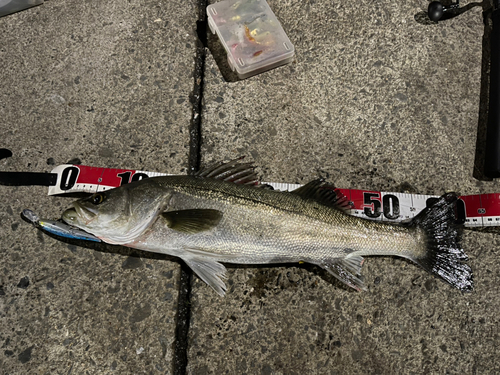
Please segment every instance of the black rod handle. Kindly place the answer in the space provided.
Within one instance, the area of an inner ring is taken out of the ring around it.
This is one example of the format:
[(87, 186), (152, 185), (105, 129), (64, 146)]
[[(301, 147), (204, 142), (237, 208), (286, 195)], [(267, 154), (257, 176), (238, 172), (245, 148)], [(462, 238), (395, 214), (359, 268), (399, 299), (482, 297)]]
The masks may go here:
[(490, 66), (490, 81), (489, 104), (488, 120), (487, 127), (484, 171), (484, 175), (491, 178), (496, 178), (500, 177), (500, 11), (497, 7), (492, 13), (491, 51)]

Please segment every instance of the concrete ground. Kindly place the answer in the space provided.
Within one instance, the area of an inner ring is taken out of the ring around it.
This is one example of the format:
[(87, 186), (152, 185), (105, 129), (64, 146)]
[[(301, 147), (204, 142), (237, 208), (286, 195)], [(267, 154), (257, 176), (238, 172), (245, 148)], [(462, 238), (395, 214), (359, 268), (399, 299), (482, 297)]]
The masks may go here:
[[(426, 20), (427, 1), (361, 1), (350, 3), (315, 0), (268, 0), (297, 51), (293, 63), (245, 80), (237, 80), (227, 67), (225, 52), (211, 34), (201, 55), (197, 32), (200, 1), (105, 1), (49, 0), (43, 5), (0, 19), (0, 147), (12, 150), (13, 157), (0, 160), (0, 171), (49, 172), (55, 165), (67, 163), (182, 173), (188, 172), (194, 108), (201, 98), (201, 164), (247, 155), (265, 181), (303, 183), (322, 175), (340, 187), (433, 194), (455, 191), (464, 194), (500, 192), (500, 183), (480, 177), (487, 96), (489, 25), (481, 16), (489, 3), (473, 7), (459, 17), (436, 24)], [(177, 315), (181, 268), (179, 260), (117, 247), (68, 243), (46, 236), (20, 219), (20, 212), (27, 207), (47, 218), (57, 218), (74, 198), (47, 196), (45, 186), (0, 187), (0, 372), (7, 374), (165, 374), (185, 372), (189, 374), (492, 374), (500, 372), (497, 358), (500, 263), (497, 257), (499, 235), (466, 230), (464, 243), (475, 278), (475, 291), (464, 295), (406, 261), (389, 258), (368, 258), (362, 270), (369, 291), (360, 293), (348, 290), (321, 270), (310, 265), (270, 267), (229, 267), (227, 296), (221, 298), (195, 276), (191, 285), (189, 329), (187, 337), (187, 364), (176, 364), (176, 327), (183, 323)], [(192, 92), (201, 88), (200, 99)]]

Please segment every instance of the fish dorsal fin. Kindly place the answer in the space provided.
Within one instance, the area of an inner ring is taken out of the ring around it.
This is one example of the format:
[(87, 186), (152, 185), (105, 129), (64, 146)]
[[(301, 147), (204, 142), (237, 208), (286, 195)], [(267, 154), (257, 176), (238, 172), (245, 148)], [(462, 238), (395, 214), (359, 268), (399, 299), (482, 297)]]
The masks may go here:
[(259, 182), (257, 174), (255, 172), (255, 167), (250, 163), (243, 163), (239, 162), (243, 159), (242, 157), (225, 163), (221, 162), (215, 163), (201, 170), (195, 174), (196, 177), (209, 178), (246, 185), (257, 185)]
[(200, 232), (209, 230), (217, 225), (222, 217), (222, 212), (217, 210), (209, 209), (187, 209), (189, 210), (170, 211), (164, 212), (160, 215), (166, 220), (168, 228), (181, 232), (189, 234), (199, 233)]
[(340, 191), (331, 184), (326, 182), (324, 179), (316, 179), (290, 192), (305, 199), (312, 199), (324, 205), (336, 208), (345, 211), (350, 209), (349, 200)]

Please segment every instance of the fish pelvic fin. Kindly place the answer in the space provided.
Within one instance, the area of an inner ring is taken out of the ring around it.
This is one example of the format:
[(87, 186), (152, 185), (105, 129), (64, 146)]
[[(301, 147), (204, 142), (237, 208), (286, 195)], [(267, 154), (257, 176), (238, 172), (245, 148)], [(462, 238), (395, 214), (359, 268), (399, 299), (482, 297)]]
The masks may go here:
[(460, 244), (463, 229), (463, 225), (456, 223), (456, 217), (455, 212), (458, 196), (454, 193), (447, 193), (439, 198), (432, 206), (421, 211), (411, 222), (405, 225), (417, 227), (425, 233), (426, 249), (423, 255), (419, 257), (407, 257), (432, 274), (442, 279), (454, 287), (462, 291), (473, 291), (473, 274), (471, 269), (468, 265), (464, 263), (468, 258)]
[(362, 256), (348, 256), (344, 258), (337, 258), (326, 260), (316, 264), (324, 269), (343, 283), (358, 291), (366, 291), (367, 290), (361, 277), (360, 272), (364, 259)]
[(216, 293), (223, 297), (227, 289), (225, 283), (221, 280), (226, 278), (226, 269), (224, 265), (212, 259), (192, 254), (181, 257), (184, 261), (193, 271), (197, 276), (214, 289)]

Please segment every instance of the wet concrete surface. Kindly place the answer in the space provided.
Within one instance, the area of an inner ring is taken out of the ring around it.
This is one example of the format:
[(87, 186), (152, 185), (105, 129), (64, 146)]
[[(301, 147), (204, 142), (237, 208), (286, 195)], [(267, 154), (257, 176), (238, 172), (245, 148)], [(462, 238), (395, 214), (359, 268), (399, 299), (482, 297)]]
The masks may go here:
[[(198, 2), (85, 2), (50, 0), (45, 5), (0, 19), (1, 43), (0, 147), (13, 151), (13, 157), (0, 160), (1, 171), (45, 172), (72, 159), (87, 165), (188, 173), (193, 108), (200, 99), (201, 164), (247, 155), (265, 181), (304, 183), (321, 175), (339, 187), (440, 195), (448, 191), (469, 194), (500, 192), (499, 182), (477, 179), (487, 104), (488, 23), (483, 24), (482, 7), (473, 7), (458, 17), (435, 24), (425, 20), (426, 1), (334, 3), (323, 1), (268, 1), (296, 49), (294, 63), (241, 81), (227, 67), (226, 56), (215, 36), (209, 35), (203, 57), (197, 51)], [(306, 265), (229, 267), (226, 296), (222, 299), (196, 276), (192, 278), (185, 372), (191, 374), (344, 374), (497, 373), (498, 319), (499, 235), (466, 231), (463, 244), (474, 272), (475, 290), (471, 293), (459, 292), (407, 261), (390, 258), (367, 258), (362, 270), (368, 292), (352, 292), (317, 267)], [(72, 198), (47, 197), (45, 187), (0, 187), (0, 229), (3, 266), (0, 276), (0, 363), (7, 374), (43, 373), (180, 373), (174, 364), (180, 266), (178, 261), (119, 247), (66, 243), (40, 233), (18, 217), (23, 208), (30, 208), (44, 217), (57, 218)], [(191, 96), (199, 87), (200, 98)]]

